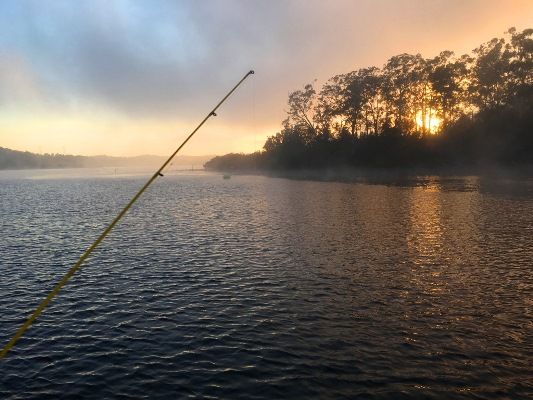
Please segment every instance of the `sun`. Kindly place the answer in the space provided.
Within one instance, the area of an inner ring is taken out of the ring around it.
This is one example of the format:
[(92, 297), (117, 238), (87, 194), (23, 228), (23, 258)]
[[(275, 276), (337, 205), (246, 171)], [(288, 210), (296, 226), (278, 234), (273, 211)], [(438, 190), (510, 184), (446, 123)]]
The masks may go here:
[(422, 115), (422, 111), (418, 111), (416, 115), (416, 123), (418, 128), (421, 128), (432, 134), (435, 134), (439, 132), (441, 124), (442, 124), (442, 120), (434, 115), (429, 113), (427, 113), (423, 119)]

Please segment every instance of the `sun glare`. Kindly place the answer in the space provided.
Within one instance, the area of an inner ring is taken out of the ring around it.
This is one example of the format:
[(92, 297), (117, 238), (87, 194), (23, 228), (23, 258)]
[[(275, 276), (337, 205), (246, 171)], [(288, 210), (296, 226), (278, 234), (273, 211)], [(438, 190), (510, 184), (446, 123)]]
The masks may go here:
[(416, 115), (416, 123), (418, 128), (422, 128), (431, 134), (435, 134), (439, 131), (442, 120), (434, 115), (426, 114), (423, 119), (422, 112), (423, 111), (419, 111)]

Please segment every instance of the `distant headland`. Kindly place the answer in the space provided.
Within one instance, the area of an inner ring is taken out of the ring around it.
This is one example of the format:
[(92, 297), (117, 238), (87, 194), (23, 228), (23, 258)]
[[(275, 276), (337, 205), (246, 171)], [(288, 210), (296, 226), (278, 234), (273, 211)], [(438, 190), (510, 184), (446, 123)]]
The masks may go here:
[[(150, 166), (162, 164), (166, 157), (151, 155), (145, 155), (130, 157), (117, 157), (101, 155), (97, 156), (66, 155), (64, 154), (38, 154), (25, 151), (18, 151), (0, 147), (0, 170), (13, 169), (41, 169), (72, 168), (116, 167)], [(208, 160), (213, 156), (177, 156), (173, 162), (174, 165), (181, 165), (189, 167), (200, 168)]]

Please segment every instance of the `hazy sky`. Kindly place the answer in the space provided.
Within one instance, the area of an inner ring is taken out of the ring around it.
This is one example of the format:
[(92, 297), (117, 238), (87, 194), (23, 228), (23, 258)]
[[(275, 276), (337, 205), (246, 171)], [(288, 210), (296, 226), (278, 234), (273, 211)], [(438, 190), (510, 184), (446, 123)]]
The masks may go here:
[(409, 52), (431, 57), (446, 49), (462, 54), (514, 26), (520, 30), (533, 27), (533, 0), (252, 0), (173, 1), (139, 0), (41, 1), (1, 0), (0, 5), (0, 146), (38, 152), (125, 155), (170, 153), (225, 93), (252, 67), (256, 72), (185, 148), (183, 154), (198, 155), (253, 151), (261, 147), (266, 137), (278, 131), (284, 115), (288, 93), (315, 79), (321, 84), (333, 75), (372, 65), (381, 66), (392, 55)]

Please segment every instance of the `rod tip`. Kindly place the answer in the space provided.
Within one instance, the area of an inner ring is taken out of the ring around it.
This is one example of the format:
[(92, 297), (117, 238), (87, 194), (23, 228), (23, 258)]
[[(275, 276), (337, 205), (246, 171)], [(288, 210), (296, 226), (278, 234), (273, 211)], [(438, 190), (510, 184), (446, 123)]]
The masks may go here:
[(250, 74), (254, 74), (255, 73), (254, 70), (250, 70), (249, 73)]

